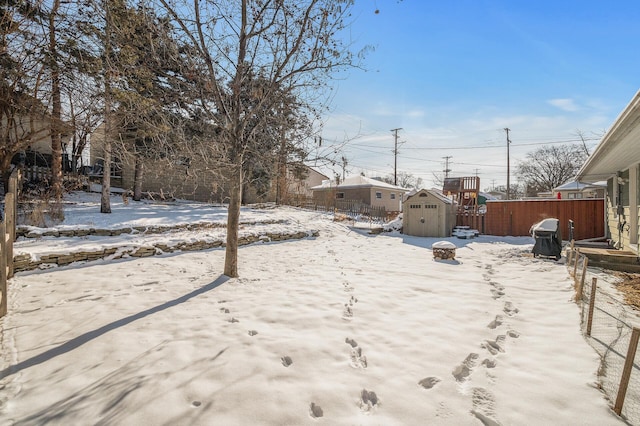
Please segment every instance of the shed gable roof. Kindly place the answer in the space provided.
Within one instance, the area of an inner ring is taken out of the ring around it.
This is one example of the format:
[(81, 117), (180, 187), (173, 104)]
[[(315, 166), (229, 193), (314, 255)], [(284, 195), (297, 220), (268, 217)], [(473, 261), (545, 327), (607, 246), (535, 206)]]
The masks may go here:
[(426, 189), (422, 189), (412, 193), (406, 198), (405, 203), (413, 199), (418, 199), (425, 196), (431, 196), (437, 199), (446, 204), (453, 204), (453, 200), (448, 198), (439, 192)]

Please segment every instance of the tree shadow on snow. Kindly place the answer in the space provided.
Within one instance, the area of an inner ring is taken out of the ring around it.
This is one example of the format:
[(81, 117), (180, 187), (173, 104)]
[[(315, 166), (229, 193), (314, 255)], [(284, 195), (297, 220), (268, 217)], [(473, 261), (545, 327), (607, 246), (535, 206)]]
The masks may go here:
[(53, 358), (69, 352), (92, 340), (97, 338), (113, 330), (127, 325), (138, 320), (183, 303), (193, 298), (216, 288), (228, 281), (229, 277), (225, 275), (220, 275), (216, 280), (189, 293), (164, 303), (105, 325), (96, 329), (89, 331), (70, 340), (60, 345), (35, 356), (8, 367), (0, 371), (0, 380), (26, 369), (43, 363)]

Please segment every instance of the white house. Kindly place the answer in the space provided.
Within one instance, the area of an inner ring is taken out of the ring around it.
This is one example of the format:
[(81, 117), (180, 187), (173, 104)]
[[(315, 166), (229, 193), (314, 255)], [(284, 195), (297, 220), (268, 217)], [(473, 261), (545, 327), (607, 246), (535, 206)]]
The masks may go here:
[(606, 197), (606, 218), (608, 235), (615, 243), (618, 248), (629, 250), (638, 253), (638, 241), (640, 218), (640, 90), (617, 118), (586, 162), (577, 174), (576, 181), (591, 183), (605, 180), (607, 184)]

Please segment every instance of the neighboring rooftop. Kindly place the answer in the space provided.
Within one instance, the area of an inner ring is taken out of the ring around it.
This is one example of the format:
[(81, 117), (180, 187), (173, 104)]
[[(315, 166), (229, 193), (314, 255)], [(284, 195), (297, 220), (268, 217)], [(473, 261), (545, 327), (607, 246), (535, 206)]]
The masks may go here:
[(326, 180), (320, 185), (312, 187), (311, 190), (316, 190), (334, 188), (346, 189), (360, 187), (372, 187), (390, 189), (402, 191), (407, 191), (407, 189), (378, 180), (359, 175), (345, 178), (341, 183), (337, 184), (335, 180)]

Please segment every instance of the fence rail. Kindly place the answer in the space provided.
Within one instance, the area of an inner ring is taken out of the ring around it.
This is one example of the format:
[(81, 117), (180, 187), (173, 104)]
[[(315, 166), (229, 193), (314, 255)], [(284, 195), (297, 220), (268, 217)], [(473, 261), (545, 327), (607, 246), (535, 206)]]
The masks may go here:
[(589, 343), (601, 357), (601, 364), (598, 374), (600, 383), (608, 398), (613, 401), (612, 406), (615, 412), (632, 424), (640, 424), (640, 356), (638, 352), (638, 340), (640, 336), (640, 329), (631, 322), (638, 319), (622, 301), (609, 292), (602, 289), (603, 285), (598, 286), (598, 278), (603, 278), (602, 273), (598, 273), (588, 268), (589, 259), (571, 244), (568, 255), (567, 267), (574, 280), (576, 292), (576, 300), (580, 307), (582, 329)]
[(25, 166), (22, 171), (23, 175), (22, 177), (27, 181), (35, 181), (50, 180), (52, 177), (52, 173), (51, 168), (47, 167), (37, 166)]
[(20, 171), (16, 169), (12, 173), (9, 179), (8, 191), (5, 195), (4, 206), (4, 213), (0, 225), (0, 317), (6, 316), (8, 303), (7, 291), (8, 293), (8, 279), (12, 277), (14, 273), (13, 260), (13, 243), (16, 237), (17, 201), (21, 177)]

